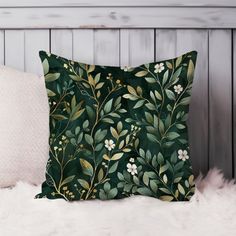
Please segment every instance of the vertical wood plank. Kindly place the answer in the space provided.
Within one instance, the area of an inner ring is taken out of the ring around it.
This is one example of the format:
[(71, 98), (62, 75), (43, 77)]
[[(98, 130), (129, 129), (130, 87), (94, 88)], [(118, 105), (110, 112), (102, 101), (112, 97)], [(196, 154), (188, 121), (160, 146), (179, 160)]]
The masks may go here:
[(4, 50), (5, 45), (4, 34), (4, 30), (0, 30), (0, 63), (2, 66), (5, 62), (5, 48)]
[(77, 30), (73, 30), (73, 60), (89, 64), (94, 64), (94, 30), (92, 29), (75, 29)]
[(25, 33), (25, 71), (28, 72), (35, 73), (39, 75), (43, 75), (43, 70), (39, 56), (39, 51), (42, 50), (49, 51), (49, 30), (26, 30)]
[(122, 29), (120, 32), (120, 49), (121, 65), (136, 66), (145, 63), (153, 62), (154, 61), (155, 53), (154, 34), (154, 30), (152, 29)]
[(208, 168), (208, 30), (177, 30), (177, 45), (176, 49), (177, 55), (181, 55), (189, 51), (195, 50), (198, 51), (198, 55), (193, 85), (191, 99), (188, 125), (189, 123), (189, 135), (191, 155), (191, 159), (195, 175), (199, 175), (199, 171), (206, 175)]
[(177, 31), (173, 29), (160, 29), (162, 30), (157, 29), (156, 32), (156, 61), (159, 61), (168, 59), (176, 57), (177, 37)]
[(106, 29), (104, 30), (95, 30), (94, 33), (94, 53), (95, 51), (94, 60), (95, 64), (105, 65), (110, 66), (117, 66), (120, 64), (119, 61), (119, 30), (111, 30)]
[(233, 160), (233, 177), (236, 178), (236, 30), (233, 30), (233, 142), (234, 140), (233, 145), (234, 145), (233, 150), (233, 155), (234, 153)]
[(25, 63), (24, 58), (25, 54), (24, 49), (25, 42), (24, 44), (24, 30), (5, 30), (5, 65), (10, 66), (16, 69), (24, 71), (25, 67)]
[(73, 39), (72, 30), (53, 29), (52, 31), (51, 29), (51, 53), (61, 56), (66, 58), (71, 59), (73, 58)]
[(209, 133), (210, 137), (210, 142), (209, 146), (210, 150), (209, 163), (210, 167), (216, 166), (221, 169), (222, 169), (226, 177), (232, 177), (232, 57), (231, 38), (232, 40), (231, 30), (211, 30), (209, 34), (209, 100), (210, 108), (209, 106), (210, 129)]

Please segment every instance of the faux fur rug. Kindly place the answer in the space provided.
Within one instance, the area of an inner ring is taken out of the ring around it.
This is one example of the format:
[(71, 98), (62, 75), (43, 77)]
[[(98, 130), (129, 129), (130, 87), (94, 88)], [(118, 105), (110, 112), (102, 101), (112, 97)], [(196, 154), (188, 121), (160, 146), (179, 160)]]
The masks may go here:
[(204, 179), (198, 177), (197, 184), (197, 189), (196, 193), (190, 202), (181, 202), (169, 203), (160, 201), (153, 198), (137, 196), (127, 199), (102, 202), (97, 200), (93, 201), (68, 203), (63, 200), (34, 199), (34, 195), (39, 192), (40, 187), (30, 186), (29, 184), (19, 183), (12, 189), (0, 189), (0, 235), (9, 236), (17, 235), (24, 236), (63, 236), (67, 235), (72, 236), (131, 236), (152, 236), (156, 235), (171, 236), (175, 235), (202, 236), (217, 236), (236, 235), (236, 184), (232, 181), (226, 181), (218, 170), (215, 169), (210, 171)]

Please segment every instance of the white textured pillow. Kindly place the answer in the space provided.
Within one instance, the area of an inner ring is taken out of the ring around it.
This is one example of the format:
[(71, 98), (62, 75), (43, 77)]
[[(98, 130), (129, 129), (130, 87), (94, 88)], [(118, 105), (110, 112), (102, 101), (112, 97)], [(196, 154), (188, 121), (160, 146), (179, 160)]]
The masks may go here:
[(14, 185), (18, 181), (25, 181), (34, 184), (40, 184), (44, 179), (45, 168), (48, 157), (49, 115), (49, 110), (46, 91), (43, 77), (39, 77), (35, 75), (21, 72), (4, 66), (0, 66), (0, 187), (5, 187)]

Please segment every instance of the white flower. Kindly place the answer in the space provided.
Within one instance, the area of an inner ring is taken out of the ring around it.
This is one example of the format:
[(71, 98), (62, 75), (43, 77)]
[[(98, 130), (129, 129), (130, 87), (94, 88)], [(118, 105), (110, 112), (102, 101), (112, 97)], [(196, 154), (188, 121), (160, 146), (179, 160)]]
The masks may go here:
[(183, 150), (179, 149), (178, 152), (178, 158), (184, 161), (187, 161), (185, 160), (189, 159), (188, 152), (185, 150)]
[(133, 163), (134, 163), (135, 159), (134, 161), (134, 158), (130, 158), (129, 161)]
[(120, 70), (124, 70), (126, 72), (130, 70), (132, 68), (128, 66), (124, 66), (120, 68), (122, 69)]
[(175, 84), (174, 89), (177, 94), (179, 94), (183, 91), (183, 87), (179, 84), (180, 85), (176, 85)]
[(54, 148), (55, 152), (58, 148), (56, 145)]
[(113, 141), (114, 140), (107, 140), (106, 138), (105, 142), (105, 146), (110, 152), (113, 148), (114, 150), (115, 145)]
[(68, 65), (66, 63), (62, 66), (65, 66), (63, 67), (67, 69), (68, 67)]
[(130, 174), (131, 172), (131, 175), (133, 175), (137, 174), (137, 166), (134, 164), (128, 163), (127, 166), (127, 170)]
[(156, 63), (154, 72), (157, 73), (161, 73), (164, 69), (164, 63), (159, 63), (161, 64), (157, 64)]

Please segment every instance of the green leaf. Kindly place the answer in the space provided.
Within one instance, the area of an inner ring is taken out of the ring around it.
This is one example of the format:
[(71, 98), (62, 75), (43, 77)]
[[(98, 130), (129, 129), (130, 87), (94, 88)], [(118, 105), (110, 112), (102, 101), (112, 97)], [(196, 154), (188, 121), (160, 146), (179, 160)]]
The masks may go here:
[(93, 72), (95, 69), (95, 65), (90, 65), (88, 70), (86, 71), (89, 73)]
[(168, 167), (167, 163), (166, 165), (161, 166), (159, 172), (159, 174), (161, 174), (165, 172), (168, 168)]
[(160, 93), (156, 90), (153, 92), (155, 93), (155, 97), (159, 100), (162, 100), (162, 97)]
[(76, 99), (75, 95), (74, 95), (71, 100), (71, 108), (73, 109), (76, 105)]
[(166, 64), (166, 65), (169, 69), (173, 69), (173, 67), (171, 63), (167, 61)]
[(171, 194), (170, 190), (169, 190), (166, 188), (160, 188), (158, 189), (167, 194)]
[(178, 133), (174, 132), (168, 132), (166, 136), (168, 138), (166, 139), (173, 140), (179, 137), (180, 135)]
[(185, 191), (183, 187), (179, 182), (178, 184), (178, 188), (179, 192), (183, 195), (185, 195)]
[(75, 175), (71, 175), (73, 176), (70, 176), (66, 178), (62, 181), (61, 186), (62, 186), (70, 182), (74, 179)]
[(171, 159), (171, 162), (175, 164), (177, 161), (177, 155), (176, 151), (174, 151), (171, 156), (170, 161)]
[(123, 97), (124, 98), (134, 101), (138, 99), (138, 97), (131, 94), (124, 94)]
[(84, 108), (82, 109), (77, 111), (73, 113), (72, 114), (70, 120), (73, 121), (79, 118), (83, 113), (85, 109)]
[(124, 180), (124, 176), (119, 172), (117, 174), (118, 179), (122, 181)]
[(85, 134), (85, 141), (90, 145), (92, 145), (93, 144), (93, 140), (92, 136), (88, 135), (90, 134)]
[(161, 197), (160, 195), (160, 200), (167, 201), (169, 202), (173, 200), (175, 198), (172, 196), (166, 195), (162, 195)]
[(119, 136), (117, 132), (113, 127), (110, 127), (110, 131), (112, 135), (116, 140), (117, 138), (118, 140)]
[(136, 91), (132, 86), (128, 85), (127, 88), (130, 94), (137, 96), (137, 92)]
[[(95, 84), (97, 84), (96, 87), (97, 90), (98, 88), (97, 89), (98, 84), (97, 83), (98, 83), (100, 79), (101, 73), (100, 73), (96, 74), (96, 75), (94, 79), (95, 80)], [(101, 86), (105, 83), (102, 83), (103, 84), (99, 86), (103, 87)]]
[(171, 90), (167, 89), (165, 90), (167, 97), (171, 100), (175, 100), (175, 95)]
[(145, 102), (145, 100), (139, 100), (135, 105), (133, 108), (134, 109), (136, 109), (142, 106), (143, 106), (143, 105)]
[(135, 76), (138, 77), (142, 77), (147, 75), (148, 73), (148, 71), (140, 71), (136, 73)]
[(52, 73), (45, 75), (45, 81), (48, 82), (52, 82), (56, 80), (60, 77), (60, 73)]
[(142, 188), (138, 188), (137, 191), (139, 193), (142, 195), (147, 196), (152, 196), (152, 193), (149, 188), (145, 187), (140, 187)]
[(159, 130), (162, 135), (164, 133), (164, 129), (165, 129), (163, 121), (160, 119), (159, 122)]
[(164, 163), (164, 158), (161, 152), (159, 152), (157, 158), (158, 164), (161, 165)]
[(144, 184), (148, 186), (149, 182), (149, 177), (147, 172), (144, 172), (143, 179)]
[(106, 123), (113, 124), (114, 124), (114, 121), (112, 119), (108, 118), (103, 118), (102, 121)]
[(153, 124), (153, 119), (152, 115), (148, 112), (145, 112), (145, 115), (147, 122), (150, 122), (148, 123)]
[(118, 160), (125, 154), (123, 153), (118, 153), (114, 154), (111, 158), (111, 160)]
[(99, 89), (103, 87), (104, 83), (105, 82), (101, 82), (96, 85), (95, 89)]
[(52, 114), (51, 117), (57, 120), (63, 120), (68, 119), (66, 116), (58, 114)]
[(102, 168), (101, 168), (98, 173), (98, 179), (99, 183), (103, 178), (104, 176), (104, 172)]
[(97, 130), (94, 136), (95, 142), (98, 143), (102, 141), (105, 137), (107, 134), (107, 130), (103, 130), (99, 129), (100, 130)]
[(116, 188), (111, 189), (108, 193), (108, 199), (112, 199), (117, 195), (118, 191)]
[(85, 120), (83, 124), (83, 129), (89, 128), (88, 127), (89, 125), (89, 121), (87, 120)]
[(181, 67), (177, 69), (174, 73), (172, 77), (172, 85), (174, 81), (175, 82), (180, 75), (182, 70), (182, 67)]
[(189, 63), (187, 73), (187, 77), (189, 81), (191, 81), (193, 77), (194, 69), (194, 65), (192, 60), (190, 60)]
[(75, 135), (78, 135), (80, 132), (80, 127), (78, 127), (80, 126), (76, 127), (75, 131)]
[(49, 64), (47, 59), (44, 59), (44, 61), (42, 63), (44, 71), (45, 76), (47, 73), (48, 75), (49, 69)]
[(181, 124), (176, 124), (176, 127), (179, 129), (184, 129), (185, 127), (185, 125)]
[(92, 166), (88, 161), (84, 159), (80, 159), (80, 163), (82, 167), (83, 171), (83, 173), (87, 175), (92, 176), (94, 171), (93, 172), (93, 168)]
[(109, 113), (111, 110), (112, 106), (113, 98), (111, 99), (106, 103), (104, 107), (104, 111), (105, 113)]
[(150, 187), (153, 192), (156, 193), (158, 189), (157, 183), (153, 180), (150, 180)]
[(167, 183), (168, 181), (167, 175), (165, 174), (164, 173), (163, 178), (164, 183)]
[(154, 134), (147, 133), (147, 138), (152, 142), (157, 142), (157, 140), (156, 136), (152, 135)]
[(79, 76), (75, 75), (69, 75), (72, 80), (76, 81), (80, 81), (81, 79)]
[(87, 190), (89, 189), (89, 184), (86, 180), (82, 179), (78, 179), (78, 181), (83, 188)]
[(111, 186), (107, 181), (104, 185), (104, 191), (106, 192), (110, 191)]
[(117, 170), (118, 164), (120, 162), (115, 162), (109, 169), (109, 173), (113, 173)]
[(186, 97), (182, 99), (181, 100), (179, 104), (180, 105), (188, 105), (190, 102), (190, 97)]
[(162, 82), (163, 87), (164, 86), (168, 79), (169, 74), (169, 70), (167, 70), (164, 74)]
[(52, 91), (53, 90), (47, 89), (47, 95), (50, 97), (52, 97), (56, 95), (57, 94)]
[(123, 125), (121, 121), (120, 120), (117, 124), (117, 128), (118, 132), (121, 132), (123, 127)]
[(149, 83), (156, 83), (156, 79), (152, 77), (145, 77), (145, 80)]
[(182, 60), (182, 56), (181, 56), (177, 58), (176, 61), (176, 67), (177, 67), (181, 64)]

